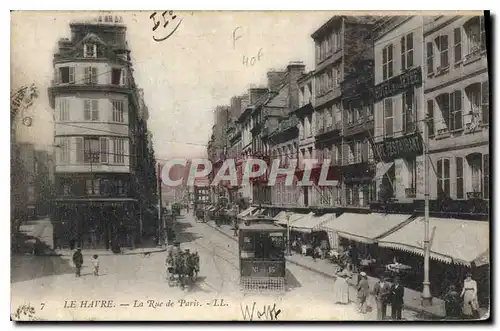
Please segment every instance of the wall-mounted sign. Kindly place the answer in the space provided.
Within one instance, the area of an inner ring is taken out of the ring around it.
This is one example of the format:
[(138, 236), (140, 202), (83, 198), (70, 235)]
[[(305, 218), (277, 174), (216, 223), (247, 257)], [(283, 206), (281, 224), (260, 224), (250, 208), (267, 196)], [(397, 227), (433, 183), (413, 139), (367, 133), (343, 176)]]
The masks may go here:
[(398, 76), (394, 77), (375, 86), (373, 90), (373, 101), (377, 102), (385, 98), (393, 96), (398, 94), (412, 87), (418, 87), (422, 86), (422, 71), (421, 67), (417, 67), (407, 71)]
[(401, 158), (406, 156), (415, 155), (421, 155), (423, 152), (423, 143), (421, 135), (417, 133), (412, 134), (401, 137), (392, 139), (390, 138), (385, 140), (381, 142), (375, 143), (375, 148), (378, 152), (382, 161), (387, 162), (393, 161), (394, 159)]

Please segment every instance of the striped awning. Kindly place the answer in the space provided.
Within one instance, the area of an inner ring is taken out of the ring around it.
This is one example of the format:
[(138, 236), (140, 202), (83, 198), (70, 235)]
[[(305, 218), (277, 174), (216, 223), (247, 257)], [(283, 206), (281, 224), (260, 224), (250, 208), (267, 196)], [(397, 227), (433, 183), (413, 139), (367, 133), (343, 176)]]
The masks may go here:
[(403, 214), (386, 214), (374, 213), (366, 214), (344, 213), (336, 218), (325, 222), (320, 226), (327, 231), (337, 232), (339, 236), (343, 237), (347, 239), (369, 244), (377, 242), (377, 239), (392, 231), (400, 226), (411, 217)]
[(327, 214), (320, 216), (315, 216), (312, 212), (304, 217), (301, 218), (291, 224), (291, 227), (294, 231), (310, 233), (314, 231), (321, 231), (320, 225), (325, 222), (329, 220), (334, 218), (336, 216), (333, 214)]
[[(434, 259), (447, 263), (455, 263), (470, 266), (472, 262), (479, 258), (489, 250), (489, 223), (482, 221), (437, 218), (429, 217), (430, 247), (430, 257)], [(402, 227), (398, 230), (384, 237), (379, 240), (379, 246), (392, 248), (410, 252), (421, 255), (424, 255), (423, 245), (425, 225), (423, 217), (419, 217)]]
[[(286, 226), (288, 224), (292, 225), (291, 224), (299, 219), (304, 217), (308, 215), (307, 214), (303, 214), (290, 212), (284, 212), (287, 214), (279, 214), (274, 218), (275, 220), (275, 224)], [(280, 218), (276, 217), (280, 216)], [(289, 219), (286, 218), (290, 217), (289, 218)]]

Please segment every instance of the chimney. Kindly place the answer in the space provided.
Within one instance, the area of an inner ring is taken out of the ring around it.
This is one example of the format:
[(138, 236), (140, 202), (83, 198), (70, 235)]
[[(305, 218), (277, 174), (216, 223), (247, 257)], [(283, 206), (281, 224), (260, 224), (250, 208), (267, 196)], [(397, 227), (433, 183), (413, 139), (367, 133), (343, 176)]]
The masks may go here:
[(283, 83), (286, 76), (286, 71), (283, 71), (271, 70), (267, 72), (268, 86), (268, 88), (270, 92), (277, 92), (280, 87)]
[(242, 100), (242, 96), (235, 96), (231, 98), (231, 103), (230, 110), (231, 118), (232, 120), (236, 120), (240, 115), (241, 114)]
[(299, 87), (297, 81), (305, 72), (305, 64), (301, 61), (296, 62), (290, 62), (288, 66), (287, 65), (288, 101), (289, 111), (293, 111), (299, 107)]
[(267, 88), (259, 87), (257, 88), (250, 88), (249, 91), (249, 99), (250, 105), (255, 105), (258, 100), (267, 93), (268, 93), (268, 89)]

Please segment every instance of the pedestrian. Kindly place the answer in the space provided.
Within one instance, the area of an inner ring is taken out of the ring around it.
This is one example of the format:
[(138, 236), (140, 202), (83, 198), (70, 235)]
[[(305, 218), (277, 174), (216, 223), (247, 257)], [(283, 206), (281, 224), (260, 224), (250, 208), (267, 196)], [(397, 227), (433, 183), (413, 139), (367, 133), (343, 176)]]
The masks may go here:
[(348, 274), (344, 271), (346, 270), (341, 270), (337, 275), (337, 279), (335, 280), (334, 289), (334, 293), (335, 303), (346, 304), (350, 303), (349, 302), (349, 286), (347, 282), (347, 280)]
[(366, 303), (369, 293), (369, 285), (367, 276), (365, 272), (361, 272), (359, 281), (357, 287), (358, 307), (358, 311), (363, 314), (367, 313), (366, 312)]
[(373, 291), (376, 300), (377, 310), (377, 320), (385, 320), (386, 316), (387, 306), (389, 302), (390, 288), (390, 284), (386, 282), (386, 277), (384, 274), (380, 279), (375, 285)]
[(98, 276), (99, 274), (99, 259), (97, 254), (94, 254), (91, 259), (91, 262), (93, 266), (93, 270), (94, 276)]
[(460, 302), (460, 295), (457, 290), (456, 292), (456, 288), (454, 285), (450, 285), (448, 290), (444, 297), (443, 298), (445, 302), (446, 319), (447, 318), (452, 319), (456, 319), (460, 317), (460, 309), (461, 311)]
[(349, 268), (352, 272), (357, 273), (358, 269), (359, 260), (358, 251), (356, 245), (352, 244), (349, 247), (349, 254), (350, 268)]
[(83, 256), (80, 248), (77, 248), (77, 249), (73, 255), (73, 257), (72, 259), (76, 269), (76, 277), (80, 277), (81, 275), (81, 270), (83, 263)]
[(391, 303), (391, 307), (392, 319), (395, 320), (401, 320), (402, 316), (402, 309), (404, 301), (404, 287), (401, 285), (399, 276), (395, 276), (394, 283), (391, 288), (390, 299)]
[(462, 310), (465, 317), (470, 319), (479, 317), (478, 309), (479, 309), (477, 294), (477, 285), (476, 281), (472, 279), (472, 273), (468, 272), (465, 279), (461, 294), (460, 296), (463, 298), (463, 306)]

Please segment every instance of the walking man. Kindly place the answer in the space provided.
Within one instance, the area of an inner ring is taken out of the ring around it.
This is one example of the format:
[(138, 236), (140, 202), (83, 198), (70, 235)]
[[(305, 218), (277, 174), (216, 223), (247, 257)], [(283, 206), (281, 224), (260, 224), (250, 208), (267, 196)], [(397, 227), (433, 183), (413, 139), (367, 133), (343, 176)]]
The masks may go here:
[(389, 302), (391, 290), (390, 285), (386, 280), (386, 276), (384, 274), (380, 279), (380, 281), (375, 284), (373, 292), (376, 300), (377, 310), (377, 320), (385, 320), (386, 316), (387, 306)]
[(73, 262), (75, 266), (76, 270), (76, 277), (80, 277), (81, 275), (81, 268), (83, 264), (83, 256), (80, 248), (77, 248), (77, 249), (73, 255)]
[(404, 288), (400, 283), (400, 277), (396, 276), (394, 280), (394, 283), (391, 288), (390, 300), (391, 302), (392, 319), (395, 320), (401, 320), (402, 310), (404, 299), (403, 301), (404, 295)]

